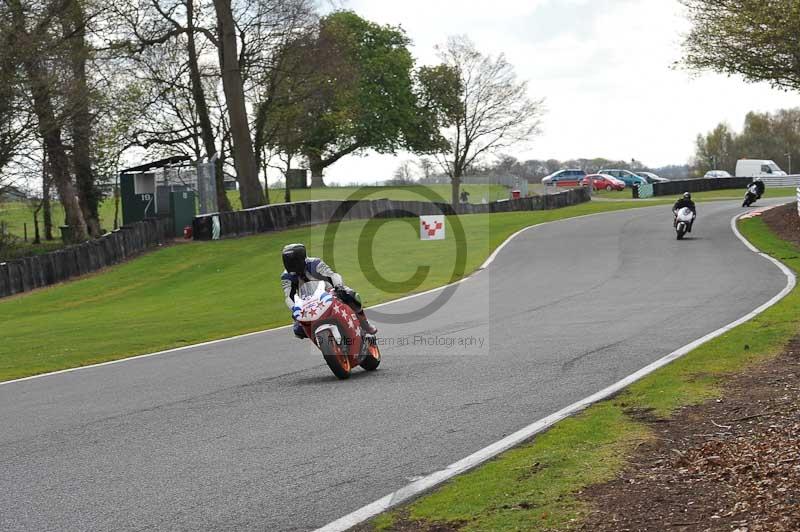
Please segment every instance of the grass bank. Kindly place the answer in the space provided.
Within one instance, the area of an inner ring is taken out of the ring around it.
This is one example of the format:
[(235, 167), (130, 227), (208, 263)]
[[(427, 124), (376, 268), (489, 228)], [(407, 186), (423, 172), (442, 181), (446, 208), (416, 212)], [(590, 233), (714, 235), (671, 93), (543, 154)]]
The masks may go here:
[[(744, 370), (751, 364), (777, 355), (790, 339), (799, 332), (800, 290), (796, 289), (783, 300), (754, 319), (707, 343), (675, 362), (640, 380), (612, 399), (595, 404), (580, 414), (562, 421), (546, 432), (478, 468), (447, 483), (440, 488), (410, 504), (379, 516), (369, 526), (379, 530), (426, 530), (435, 524), (445, 530), (565, 530), (574, 526), (588, 509), (574, 495), (587, 486), (609, 480), (624, 466), (626, 457), (634, 447), (651, 436), (648, 426), (638, 420), (643, 415), (667, 418), (679, 407), (701, 403), (720, 394), (720, 385), (726, 376)], [(796, 272), (800, 271), (800, 249), (778, 238), (759, 217), (739, 223), (742, 233), (758, 248), (782, 261)]]
[[(312, 254), (321, 256), (327, 225), (231, 240), (183, 243), (155, 251), (133, 261), (86, 278), (0, 301), (0, 321), (3, 341), (0, 345), (0, 381), (66, 368), (117, 359), (283, 325), (290, 322), (278, 280), (282, 268), (280, 252), (284, 243), (304, 241)], [(456, 246), (451, 218), (447, 240), (420, 242), (416, 219), (352, 221), (331, 226), (336, 235), (334, 257), (327, 257), (348, 283), (359, 290), (367, 306), (446, 284), (474, 271), (499, 244), (522, 227), (565, 218), (642, 206), (636, 202), (604, 203), (597, 202), (556, 210), (459, 216), (466, 238), (464, 271), (454, 273)], [(358, 259), (360, 250), (364, 257), (374, 257), (374, 264)], [(426, 273), (417, 271), (419, 266), (437, 265)], [(377, 282), (378, 275), (389, 282)]]

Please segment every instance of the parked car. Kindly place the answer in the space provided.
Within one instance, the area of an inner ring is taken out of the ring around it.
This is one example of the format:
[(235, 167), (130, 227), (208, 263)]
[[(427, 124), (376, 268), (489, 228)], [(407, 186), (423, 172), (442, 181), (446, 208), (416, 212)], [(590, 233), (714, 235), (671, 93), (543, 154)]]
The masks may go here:
[(565, 170), (560, 170), (542, 179), (542, 184), (547, 185), (552, 185), (570, 187), (574, 187), (578, 186), (580, 181), (586, 176), (586, 172), (579, 169), (563, 169)]
[(736, 177), (762, 177), (785, 176), (788, 174), (779, 168), (778, 165), (771, 160), (762, 160), (742, 159), (737, 161), (736, 168)]
[(651, 172), (637, 172), (637, 175), (646, 179), (649, 184), (658, 183), (669, 182), (669, 179), (661, 177)]
[(617, 178), (604, 174), (592, 174), (585, 177), (580, 183), (581, 186), (587, 186), (588, 182), (591, 180), (594, 190), (605, 190), (609, 191), (616, 190), (625, 190), (625, 183)]
[(708, 171), (704, 176), (704, 178), (728, 178), (733, 177), (727, 171), (717, 170), (711, 170), (713, 171)]
[(628, 170), (616, 169), (602, 169), (597, 173), (609, 175), (623, 181), (628, 187), (633, 187), (634, 185), (647, 184), (647, 180), (644, 178)]

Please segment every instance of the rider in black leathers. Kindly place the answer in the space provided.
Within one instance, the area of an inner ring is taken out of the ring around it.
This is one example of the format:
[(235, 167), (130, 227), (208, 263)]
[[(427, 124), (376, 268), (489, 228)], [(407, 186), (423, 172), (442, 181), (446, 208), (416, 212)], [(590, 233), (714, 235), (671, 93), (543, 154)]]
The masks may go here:
[(688, 208), (693, 212), (694, 216), (688, 227), (688, 232), (691, 232), (693, 224), (697, 216), (696, 208), (695, 203), (692, 201), (690, 192), (685, 192), (682, 198), (678, 199), (673, 206), (674, 222), (674, 226), (677, 226), (677, 213), (680, 209), (684, 208)]
[(754, 184), (757, 190), (757, 199), (761, 199), (765, 191), (765, 185), (761, 178), (757, 177), (753, 180), (753, 186)]

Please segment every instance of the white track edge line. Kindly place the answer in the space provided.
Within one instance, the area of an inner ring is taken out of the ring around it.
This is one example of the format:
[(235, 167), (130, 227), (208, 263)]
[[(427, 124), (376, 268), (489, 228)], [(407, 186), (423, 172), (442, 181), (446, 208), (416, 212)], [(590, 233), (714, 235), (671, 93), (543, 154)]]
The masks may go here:
[[(110, 361), (64, 369), (6, 381), (0, 381), (0, 386), (80, 371), (116, 364), (130, 362), (148, 358), (226, 342), (289, 328), (291, 325), (277, 327), (208, 341), (155, 352), (142, 354)], [(509, 236), (474, 273), (457, 281), (419, 293), (406, 296), (366, 308), (368, 309), (382, 307), (443, 290), (451, 286), (455, 286), (468, 280), (492, 263), (501, 249), (507, 245), (511, 240), (527, 230), (551, 224), (595, 216), (616, 213), (634, 209), (617, 209), (619, 210), (608, 211), (577, 216), (530, 225)], [(644, 206), (639, 208), (648, 208), (654, 206)]]
[(546, 417), (539, 420), (500, 440), (450, 465), (444, 469), (433, 473), (408, 484), (402, 488), (316, 530), (316, 532), (343, 532), (452, 478), (481, 464), (528, 439), (558, 422), (585, 409), (592, 404), (607, 398), (647, 375), (683, 356), (703, 344), (752, 319), (777, 303), (792, 291), (796, 284), (796, 276), (789, 268), (776, 259), (760, 251), (741, 234), (736, 226), (736, 222), (742, 214), (738, 214), (731, 219), (731, 227), (735, 236), (747, 246), (750, 250), (775, 264), (787, 278), (787, 284), (779, 293), (763, 304), (744, 316), (678, 349), (619, 381)]

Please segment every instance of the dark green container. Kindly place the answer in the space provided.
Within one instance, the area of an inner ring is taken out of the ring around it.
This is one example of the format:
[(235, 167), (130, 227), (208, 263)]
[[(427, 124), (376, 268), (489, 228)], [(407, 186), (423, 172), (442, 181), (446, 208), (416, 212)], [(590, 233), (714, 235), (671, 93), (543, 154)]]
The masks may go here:
[(173, 237), (182, 237), (185, 226), (191, 226), (196, 214), (196, 199), (194, 191), (172, 191), (170, 194), (170, 212), (172, 223)]

